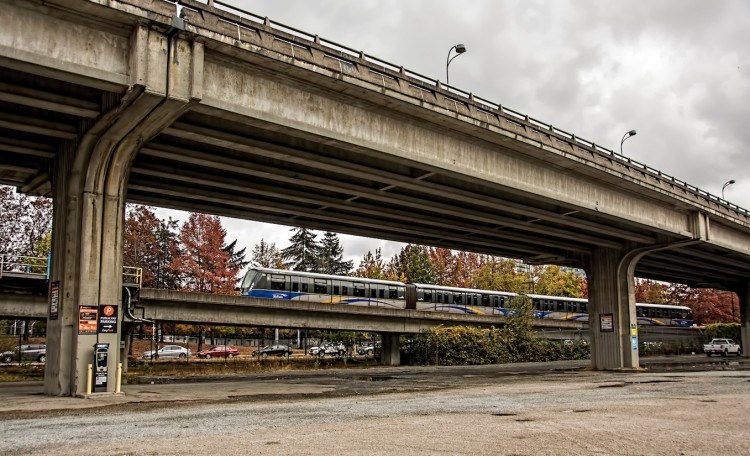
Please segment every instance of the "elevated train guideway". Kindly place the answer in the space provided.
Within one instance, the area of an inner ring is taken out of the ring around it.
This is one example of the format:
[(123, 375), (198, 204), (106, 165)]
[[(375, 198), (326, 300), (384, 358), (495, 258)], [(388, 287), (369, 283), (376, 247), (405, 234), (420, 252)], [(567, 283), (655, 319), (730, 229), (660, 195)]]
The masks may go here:
[(22, 192), (54, 197), (53, 258), (50, 280), (60, 284), (57, 312), (50, 313), (45, 392), (56, 395), (82, 395), (95, 342), (109, 343), (109, 377), (117, 370), (121, 311), (114, 333), (86, 330), (78, 323), (82, 306), (120, 306), (124, 206), (126, 201), (512, 257), (532, 263), (554, 263), (585, 268), (590, 285), (592, 366), (600, 370), (638, 367), (633, 276), (734, 290), (740, 295), (744, 345), (750, 343), (750, 213), (679, 180), (518, 112), (346, 47), (248, 13), (219, 9), (194, 0), (11, 0), (3, 3), (0, 35), (0, 183), (17, 186)]

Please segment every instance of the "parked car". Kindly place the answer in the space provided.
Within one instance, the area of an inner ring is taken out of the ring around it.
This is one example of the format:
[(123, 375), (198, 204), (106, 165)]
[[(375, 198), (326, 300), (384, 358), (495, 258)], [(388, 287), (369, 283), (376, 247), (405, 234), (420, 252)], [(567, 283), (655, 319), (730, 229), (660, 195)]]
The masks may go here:
[(357, 352), (360, 356), (361, 355), (371, 356), (380, 351), (381, 347), (380, 341), (375, 343), (369, 342), (365, 342), (358, 347)]
[(167, 345), (155, 351), (146, 351), (142, 354), (142, 358), (147, 359), (181, 358), (188, 358), (191, 354), (191, 350), (177, 345)]
[(259, 356), (264, 359), (270, 356), (289, 356), (292, 354), (292, 350), (289, 346), (285, 345), (270, 345), (259, 349), (252, 352), (252, 356)]
[[(46, 345), (42, 344), (31, 344), (27, 345), (21, 345), (20, 350), (21, 360), (34, 361), (44, 363), (46, 360)], [(0, 355), (0, 360), (5, 363), (9, 363), (18, 360), (19, 351), (19, 347), (17, 347), (12, 350), (4, 352)]]
[(326, 355), (338, 356), (342, 356), (346, 354), (346, 348), (343, 344), (339, 343), (324, 343), (319, 346), (315, 346), (310, 348), (308, 352), (310, 355), (315, 356), (322, 357)]
[(239, 355), (239, 350), (233, 347), (224, 345), (214, 346), (207, 350), (200, 351), (195, 355), (199, 358), (209, 359), (214, 358), (232, 358)]
[(737, 356), (741, 356), (742, 351), (740, 345), (736, 344), (732, 339), (713, 339), (710, 343), (704, 345), (704, 351), (707, 356), (710, 357), (714, 354), (718, 354), (725, 357), (730, 354), (734, 354)]

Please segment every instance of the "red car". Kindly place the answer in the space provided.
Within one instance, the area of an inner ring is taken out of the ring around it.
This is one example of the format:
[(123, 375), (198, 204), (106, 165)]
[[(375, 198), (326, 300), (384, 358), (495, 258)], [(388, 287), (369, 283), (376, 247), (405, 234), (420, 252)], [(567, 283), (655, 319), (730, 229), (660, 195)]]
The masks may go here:
[(195, 355), (199, 358), (209, 359), (216, 358), (232, 358), (239, 355), (239, 350), (233, 347), (228, 346), (224, 345), (214, 346), (207, 350), (200, 351)]

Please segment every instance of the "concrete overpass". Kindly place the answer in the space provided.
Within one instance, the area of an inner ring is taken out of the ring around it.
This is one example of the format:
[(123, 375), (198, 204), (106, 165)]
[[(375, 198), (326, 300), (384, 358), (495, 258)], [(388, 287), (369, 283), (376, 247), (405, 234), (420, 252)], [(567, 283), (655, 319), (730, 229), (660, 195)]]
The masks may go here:
[[(109, 341), (116, 347), (117, 334), (88, 334), (78, 331), (78, 306), (119, 305), (123, 207), (127, 201), (508, 256), (526, 260), (584, 267), (589, 280), (592, 322), (613, 315), (613, 330), (592, 324), (592, 366), (600, 370), (637, 367), (633, 275), (737, 291), (740, 296), (744, 344), (750, 343), (750, 213), (675, 178), (506, 107), (340, 45), (248, 13), (223, 11), (193, 0), (174, 2), (155, 0), (11, 0), (3, 4), (0, 31), (0, 181), (24, 192), (55, 197), (52, 280), (60, 284), (59, 312), (47, 322), (51, 339), (44, 390), (49, 394), (81, 394), (94, 341)], [(113, 373), (119, 355), (112, 349), (109, 367)]]

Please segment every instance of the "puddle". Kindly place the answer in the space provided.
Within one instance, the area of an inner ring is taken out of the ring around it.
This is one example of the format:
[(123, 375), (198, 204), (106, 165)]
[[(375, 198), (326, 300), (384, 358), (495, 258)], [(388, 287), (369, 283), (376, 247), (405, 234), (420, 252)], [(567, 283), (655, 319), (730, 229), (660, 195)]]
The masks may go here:
[(360, 377), (354, 377), (353, 380), (372, 382), (378, 382), (396, 379), (398, 377), (386, 376), (364, 376)]

